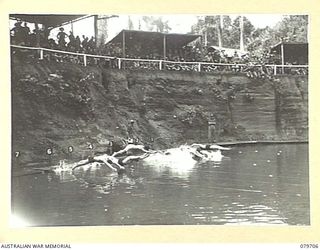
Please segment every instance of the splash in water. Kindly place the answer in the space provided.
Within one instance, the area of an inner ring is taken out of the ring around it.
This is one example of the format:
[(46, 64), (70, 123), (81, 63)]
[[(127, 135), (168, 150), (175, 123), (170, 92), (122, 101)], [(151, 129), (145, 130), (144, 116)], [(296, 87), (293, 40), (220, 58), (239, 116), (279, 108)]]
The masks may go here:
[(224, 156), (220, 150), (204, 150), (198, 151), (197, 148), (187, 145), (183, 145), (177, 148), (173, 148), (153, 154), (143, 160), (143, 164), (148, 166), (159, 172), (168, 171), (173, 174), (182, 177), (188, 177), (190, 172), (197, 164), (206, 162), (210, 161), (216, 164), (220, 164)]
[[(74, 163), (68, 163), (64, 160), (60, 161), (59, 165), (50, 167), (51, 171), (52, 171), (63, 179), (70, 179), (70, 177), (79, 179), (81, 172), (87, 173), (94, 173), (103, 169), (104, 176), (112, 176), (117, 175), (117, 169), (111, 166), (115, 164), (127, 165), (128, 162), (138, 160), (142, 161), (142, 165), (148, 166), (159, 172), (166, 170), (168, 170), (180, 176), (188, 176), (188, 174), (198, 163), (202, 163), (210, 161), (215, 163), (218, 166), (224, 157), (221, 150), (229, 150), (229, 148), (225, 148), (217, 145), (211, 145), (193, 144), (191, 145), (182, 145), (176, 148), (172, 148), (162, 151), (151, 151), (148, 153), (143, 147), (142, 152), (145, 154), (138, 156), (125, 156), (125, 158), (118, 158), (106, 154), (93, 157)], [(141, 144), (133, 147), (141, 146)]]

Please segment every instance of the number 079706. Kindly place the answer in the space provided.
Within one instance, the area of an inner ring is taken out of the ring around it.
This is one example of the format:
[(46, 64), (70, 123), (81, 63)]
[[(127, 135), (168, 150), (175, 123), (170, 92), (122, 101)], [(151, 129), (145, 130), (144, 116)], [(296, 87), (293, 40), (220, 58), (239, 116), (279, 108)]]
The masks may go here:
[(318, 244), (300, 244), (300, 248), (307, 249), (318, 249), (319, 248)]

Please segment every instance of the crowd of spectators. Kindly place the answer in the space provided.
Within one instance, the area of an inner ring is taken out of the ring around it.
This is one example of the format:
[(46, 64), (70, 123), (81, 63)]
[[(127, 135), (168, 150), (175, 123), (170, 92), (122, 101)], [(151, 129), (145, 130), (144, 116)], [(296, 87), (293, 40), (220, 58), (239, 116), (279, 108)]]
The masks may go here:
[[(143, 46), (138, 43), (128, 49), (126, 46), (126, 58), (144, 59), (151, 60), (164, 60), (163, 68), (168, 70), (199, 71), (199, 69), (193, 62), (203, 62), (201, 71), (219, 71), (223, 70), (239, 72), (246, 72), (249, 77), (264, 77), (264, 75), (270, 75), (271, 68), (264, 66), (267, 64), (280, 64), (280, 57), (273, 54), (266, 50), (262, 53), (257, 54), (251, 53), (245, 53), (239, 54), (237, 50), (227, 52), (221, 48), (210, 47), (206, 48), (202, 47), (198, 44), (194, 45), (187, 45), (180, 48), (167, 48), (167, 52), (164, 59), (162, 50), (155, 51), (153, 44), (145, 43)], [(75, 36), (71, 30), (68, 35), (61, 26), (55, 39), (50, 37), (51, 30), (45, 27), (39, 29), (37, 25), (31, 32), (28, 24), (18, 21), (10, 31), (11, 43), (17, 45), (21, 45), (35, 47), (41, 47), (50, 49), (89, 54), (93, 54), (110, 56), (116, 58), (123, 58), (122, 43), (108, 43), (103, 45), (97, 46), (96, 42), (94, 37), (89, 38), (84, 35), (80, 36)], [(159, 68), (158, 63), (136, 62), (124, 62), (122, 68), (147, 68), (154, 69)], [(118, 67), (113, 60), (109, 65), (113, 67)], [(304, 72), (296, 70), (293, 72), (299, 74), (304, 74)], [(219, 66), (218, 64), (229, 64), (229, 66)], [(293, 69), (286, 68), (286, 73)], [(256, 65), (260, 65), (258, 71)], [(218, 63), (213, 66), (212, 63)], [(81, 61), (77, 58), (77, 62)]]
[(71, 30), (69, 34), (65, 33), (64, 28), (60, 26), (56, 39), (49, 37), (51, 29), (44, 27), (40, 28), (36, 28), (31, 31), (26, 22), (22, 24), (19, 20), (10, 31), (11, 43), (17, 45), (29, 46), (34, 47), (41, 47), (51, 49), (82, 53), (94, 54), (97, 52), (96, 43), (94, 37), (89, 38), (83, 35), (81, 40), (79, 36), (75, 36)]

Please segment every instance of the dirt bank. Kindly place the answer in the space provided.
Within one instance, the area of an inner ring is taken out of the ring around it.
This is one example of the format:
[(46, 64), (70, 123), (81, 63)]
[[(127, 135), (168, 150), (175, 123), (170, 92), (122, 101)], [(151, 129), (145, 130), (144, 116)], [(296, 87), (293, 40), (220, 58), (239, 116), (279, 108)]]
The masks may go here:
[[(158, 71), (126, 71), (93, 67), (85, 67), (75, 64), (44, 62), (13, 58), (12, 63), (12, 137), (13, 161), (18, 163), (37, 162), (56, 162), (60, 159), (78, 159), (83, 158), (97, 151), (106, 151), (110, 141), (120, 142), (131, 133), (143, 143), (149, 144), (156, 148), (166, 148), (188, 142), (206, 142), (208, 138), (208, 121), (215, 119), (216, 123), (215, 140), (220, 141), (257, 140), (306, 140), (308, 132), (308, 115), (307, 111), (308, 95), (307, 76), (282, 76), (276, 81), (250, 79), (241, 74), (222, 73), (216, 74)], [(52, 154), (47, 154), (47, 149), (53, 149)], [(130, 120), (135, 122), (130, 129)], [(72, 152), (67, 149), (72, 145)]]

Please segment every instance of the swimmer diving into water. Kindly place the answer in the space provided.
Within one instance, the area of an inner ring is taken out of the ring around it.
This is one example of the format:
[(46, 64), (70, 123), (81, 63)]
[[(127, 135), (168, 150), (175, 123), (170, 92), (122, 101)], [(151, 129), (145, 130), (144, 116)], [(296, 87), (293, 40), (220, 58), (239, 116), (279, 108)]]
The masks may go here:
[(116, 157), (117, 156), (125, 153), (129, 153), (136, 150), (139, 150), (145, 153), (151, 153), (156, 152), (149, 149), (151, 148), (148, 146), (140, 145), (128, 144), (125, 148), (114, 153), (113, 154), (112, 156)]
[(198, 151), (201, 150), (229, 150), (232, 148), (228, 148), (224, 147), (214, 144), (210, 145), (211, 144), (192, 144), (191, 147), (195, 147)]
[[(90, 157), (86, 160), (81, 161), (75, 166), (71, 169), (73, 170), (81, 166), (83, 166), (94, 162), (103, 163), (111, 169), (111, 170), (119, 172), (123, 171), (125, 168), (123, 167), (131, 161), (133, 161), (143, 159), (149, 156), (148, 152), (143, 155), (137, 156), (131, 156), (119, 158), (119, 159), (113, 156), (107, 155), (107, 154), (91, 157)], [(114, 167), (113, 166), (113, 165), (117, 167), (116, 168)]]
[(183, 145), (179, 147), (182, 151), (186, 150), (187, 151), (192, 155), (195, 160), (203, 159), (207, 156), (205, 155), (201, 152), (195, 148), (190, 146), (184, 145)]
[[(97, 156), (91, 157), (93, 156), (88, 157), (88, 159), (78, 162), (72, 169), (73, 170), (79, 167), (92, 163), (96, 162), (98, 163), (102, 163), (104, 164), (112, 170), (115, 171), (124, 170), (124, 167), (117, 163), (117, 159), (109, 155), (105, 154)], [(112, 166), (113, 162), (117, 168), (116, 168)]]
[[(194, 151), (190, 153), (193, 153), (195, 159), (197, 160), (216, 161), (221, 161), (221, 160), (223, 156), (221, 152), (223, 150), (231, 150), (231, 148), (229, 148), (223, 147), (215, 144), (209, 145), (211, 144), (204, 145), (206, 144), (192, 144), (190, 148), (192, 148)], [(196, 154), (193, 152), (196, 152), (200, 154)]]
[[(144, 159), (148, 157), (149, 155), (157, 152), (161, 154), (167, 155), (172, 153), (169, 149), (163, 152), (159, 151), (150, 150), (149, 146), (129, 144), (123, 149), (114, 153), (113, 155), (103, 154), (95, 156), (88, 157), (88, 158), (75, 163), (69, 164), (65, 164), (64, 160), (61, 160), (59, 165), (55, 166), (54, 171), (57, 172), (72, 170), (72, 171), (79, 167), (84, 166), (91, 163), (99, 163), (103, 164), (113, 171), (118, 172), (118, 173), (126, 169), (123, 167), (130, 162)], [(199, 144), (194, 144), (190, 145), (185, 145), (179, 146), (180, 150), (185, 151), (191, 154), (193, 159), (197, 161), (202, 160), (219, 159), (222, 157), (221, 150), (230, 150), (230, 148), (223, 147), (215, 144), (211, 145)], [(135, 152), (136, 151), (144, 152), (143, 155), (127, 155)]]

